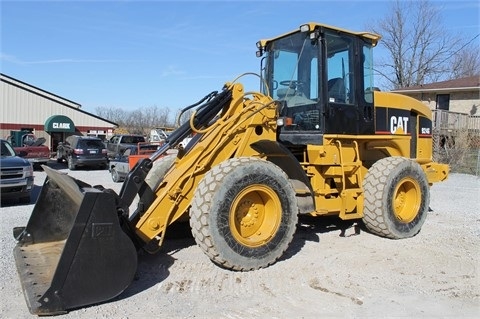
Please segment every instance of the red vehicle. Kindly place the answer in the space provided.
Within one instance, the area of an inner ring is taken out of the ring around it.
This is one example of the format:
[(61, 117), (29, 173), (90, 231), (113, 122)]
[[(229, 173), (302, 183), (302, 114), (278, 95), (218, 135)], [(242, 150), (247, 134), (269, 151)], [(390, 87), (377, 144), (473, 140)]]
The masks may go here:
[(29, 161), (32, 165), (37, 166), (42, 164), (47, 165), (50, 158), (50, 149), (45, 145), (46, 139), (42, 137), (38, 138), (30, 131), (11, 131), (10, 135), (7, 139), (13, 147), (17, 154), (21, 154), (23, 158)]

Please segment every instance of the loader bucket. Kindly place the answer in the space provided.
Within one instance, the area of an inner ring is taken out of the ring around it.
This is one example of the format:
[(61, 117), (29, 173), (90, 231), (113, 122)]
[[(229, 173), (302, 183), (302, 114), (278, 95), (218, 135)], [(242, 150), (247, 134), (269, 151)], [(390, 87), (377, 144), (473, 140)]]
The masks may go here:
[(128, 287), (135, 275), (137, 264), (137, 252), (131, 239), (122, 229), (116, 207), (116, 196), (113, 192), (103, 191), (43, 165), (47, 177), (26, 227), (16, 227), (13, 231), (18, 242), (14, 250), (15, 261), (28, 307), (32, 314), (43, 315), (53, 315), (65, 313), (71, 309), (108, 300), (118, 295)]

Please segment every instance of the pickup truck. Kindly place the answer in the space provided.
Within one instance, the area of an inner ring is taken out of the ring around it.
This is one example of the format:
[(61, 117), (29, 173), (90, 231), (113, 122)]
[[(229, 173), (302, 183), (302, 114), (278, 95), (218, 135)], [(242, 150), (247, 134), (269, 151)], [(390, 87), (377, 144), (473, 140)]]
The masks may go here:
[(156, 149), (158, 145), (151, 144), (150, 150), (142, 149), (141, 152), (139, 146), (131, 146), (126, 148), (123, 153), (118, 155), (114, 158), (109, 161), (108, 168), (112, 178), (113, 182), (120, 182), (124, 181), (130, 170), (136, 163), (140, 158), (148, 158)]
[[(0, 167), (1, 173), (0, 185), (1, 199), (11, 198), (20, 200), (23, 203), (30, 203), (30, 196), (34, 183), (33, 167), (31, 163), (25, 159), (18, 156), (11, 145), (7, 140), (0, 139), (1, 147)], [(18, 155), (26, 155), (22, 153)]]
[(124, 135), (115, 135), (105, 142), (104, 143), (107, 150), (107, 154), (109, 158), (114, 158), (122, 155), (126, 149), (132, 147), (132, 146), (137, 147), (141, 143), (146, 143), (144, 136), (140, 135), (126, 134)]
[(7, 139), (9, 143), (13, 146), (15, 152), (30, 162), (34, 166), (38, 166), (42, 164), (46, 165), (50, 159), (50, 149), (46, 145), (42, 145), (46, 142), (46, 139), (42, 137), (36, 139), (35, 135), (28, 131), (11, 131)]
[[(131, 147), (127, 148), (124, 152), (113, 159), (110, 160), (108, 166), (109, 171), (114, 182), (120, 182), (124, 181), (129, 172), (141, 158), (147, 158), (151, 156), (157, 149), (159, 145), (157, 144), (149, 144), (141, 146)], [(170, 154), (175, 151), (171, 151)]]

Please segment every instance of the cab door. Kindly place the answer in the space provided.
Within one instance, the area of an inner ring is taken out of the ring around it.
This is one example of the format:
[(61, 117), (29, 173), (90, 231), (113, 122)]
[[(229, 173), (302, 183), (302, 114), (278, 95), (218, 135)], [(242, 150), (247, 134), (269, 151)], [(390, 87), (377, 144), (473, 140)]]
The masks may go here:
[(371, 80), (373, 72), (371, 64), (370, 52), (367, 45), (365, 46), (366, 50), (363, 49), (362, 39), (345, 33), (327, 31), (324, 38), (325, 62), (325, 99), (327, 106), (326, 133), (347, 134), (357, 135), (358, 134), (369, 134), (373, 133), (373, 94), (367, 94), (373, 85)]

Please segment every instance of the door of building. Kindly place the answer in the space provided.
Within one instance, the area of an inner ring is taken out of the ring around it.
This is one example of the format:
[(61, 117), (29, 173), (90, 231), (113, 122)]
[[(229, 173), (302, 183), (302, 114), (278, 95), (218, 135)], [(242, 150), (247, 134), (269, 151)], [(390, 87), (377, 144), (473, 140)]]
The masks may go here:
[(64, 142), (65, 140), (65, 133), (61, 132), (50, 132), (50, 139), (51, 151), (56, 153), (59, 142)]

